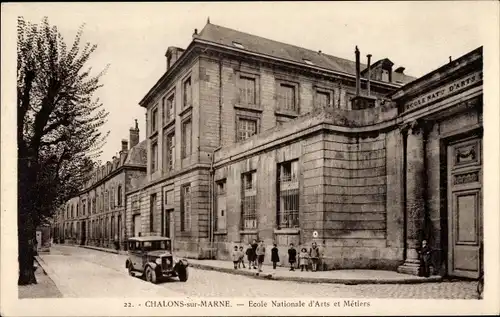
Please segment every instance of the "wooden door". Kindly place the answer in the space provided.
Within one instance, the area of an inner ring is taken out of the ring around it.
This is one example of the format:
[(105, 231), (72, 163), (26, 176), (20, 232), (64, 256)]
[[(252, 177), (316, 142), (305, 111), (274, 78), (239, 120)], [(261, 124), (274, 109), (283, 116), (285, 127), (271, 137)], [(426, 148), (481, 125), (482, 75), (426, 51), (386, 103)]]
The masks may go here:
[(474, 137), (449, 144), (447, 156), (448, 166), (448, 268), (448, 274), (452, 276), (475, 278), (479, 277), (482, 263), (480, 256), (480, 247), (483, 238), (482, 229), (482, 146), (480, 138)]

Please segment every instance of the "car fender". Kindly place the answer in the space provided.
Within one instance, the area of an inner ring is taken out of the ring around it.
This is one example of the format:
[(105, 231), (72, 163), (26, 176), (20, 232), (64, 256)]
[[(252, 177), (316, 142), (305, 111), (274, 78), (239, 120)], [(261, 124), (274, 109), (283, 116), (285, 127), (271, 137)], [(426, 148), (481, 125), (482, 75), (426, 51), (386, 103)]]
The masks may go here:
[(187, 260), (183, 259), (181, 259), (177, 261), (174, 266), (174, 270), (176, 271), (182, 268), (187, 268), (189, 264), (188, 264)]
[(148, 262), (144, 268), (144, 271), (146, 271), (147, 267), (151, 267), (157, 274), (161, 274), (161, 267), (154, 262)]

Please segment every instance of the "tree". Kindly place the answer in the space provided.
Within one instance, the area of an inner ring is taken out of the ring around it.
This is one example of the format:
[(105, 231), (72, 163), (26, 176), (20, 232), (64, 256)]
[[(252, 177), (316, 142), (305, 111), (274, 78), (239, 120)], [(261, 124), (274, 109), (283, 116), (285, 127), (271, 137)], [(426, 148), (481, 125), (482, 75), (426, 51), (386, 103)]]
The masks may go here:
[(99, 129), (105, 124), (108, 113), (94, 93), (101, 87), (100, 80), (106, 69), (95, 76), (91, 75), (91, 68), (83, 68), (97, 47), (88, 43), (81, 45), (83, 25), (79, 28), (70, 50), (56, 27), (50, 25), (46, 16), (40, 24), (29, 23), (19, 16), (17, 32), (18, 39), (17, 54), (17, 109), (18, 165), (18, 209), (19, 285), (36, 283), (33, 270), (35, 228), (44, 220), (51, 217), (56, 209), (66, 200), (77, 193), (88, 179), (89, 173), (94, 165), (93, 161), (99, 154), (109, 132), (103, 133)]

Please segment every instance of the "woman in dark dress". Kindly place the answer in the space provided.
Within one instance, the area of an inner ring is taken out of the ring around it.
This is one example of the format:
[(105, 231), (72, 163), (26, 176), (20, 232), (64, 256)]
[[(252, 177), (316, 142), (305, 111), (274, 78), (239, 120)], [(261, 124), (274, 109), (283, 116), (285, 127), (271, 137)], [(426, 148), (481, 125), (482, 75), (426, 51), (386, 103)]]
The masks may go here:
[(271, 260), (273, 264), (273, 269), (276, 269), (277, 263), (280, 261), (279, 256), (279, 251), (277, 247), (277, 243), (273, 244), (273, 248), (271, 250)]

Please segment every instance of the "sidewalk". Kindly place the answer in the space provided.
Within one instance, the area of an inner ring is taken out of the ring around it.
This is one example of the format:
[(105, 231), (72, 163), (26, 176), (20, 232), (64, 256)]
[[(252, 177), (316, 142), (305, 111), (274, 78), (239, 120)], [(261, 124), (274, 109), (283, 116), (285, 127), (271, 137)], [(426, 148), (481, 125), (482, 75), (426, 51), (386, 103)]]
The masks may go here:
[(90, 249), (100, 251), (117, 254), (126, 255), (127, 255), (127, 251), (122, 250), (118, 250), (106, 248), (99, 247), (86, 245), (75, 245), (75, 247), (78, 247)]
[(231, 261), (211, 260), (202, 260), (188, 259), (189, 265), (194, 268), (205, 270), (210, 270), (239, 275), (244, 275), (256, 278), (314, 283), (331, 283), (352, 285), (361, 284), (411, 284), (435, 282), (443, 280), (441, 276), (432, 276), (428, 278), (403, 274), (392, 271), (375, 270), (349, 269), (311, 272), (301, 272), (300, 270), (290, 271), (288, 267), (278, 267), (274, 270), (271, 265), (264, 265), (261, 273), (257, 276), (257, 270), (253, 269), (249, 270), (248, 267), (235, 270)]
[(36, 298), (58, 298), (62, 297), (62, 294), (46, 271), (46, 267), (42, 260), (36, 255), (35, 260), (39, 265), (38, 269), (35, 272), (35, 276), (38, 284), (22, 285), (18, 286), (18, 295), (19, 299), (23, 299), (27, 298), (31, 299)]
[[(231, 261), (213, 260), (206, 260), (188, 259), (189, 265), (191, 267), (203, 270), (209, 270), (238, 275), (242, 275), (262, 279), (278, 280), (302, 282), (313, 283), (329, 283), (353, 285), (360, 284), (412, 284), (437, 282), (442, 280), (442, 276), (432, 276), (428, 278), (404, 274), (393, 271), (376, 270), (348, 269), (311, 272), (301, 272), (300, 270), (290, 271), (288, 267), (278, 267), (274, 271), (271, 265), (264, 265), (261, 273), (257, 275), (257, 270), (248, 268), (235, 270)], [(111, 249), (89, 246), (80, 246), (80, 247), (117, 254), (126, 254), (126, 251), (118, 251)]]

